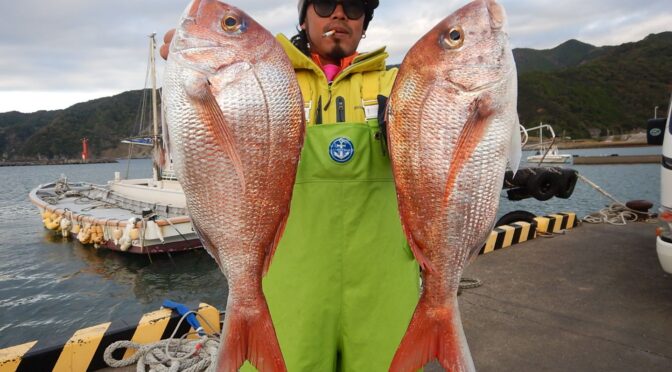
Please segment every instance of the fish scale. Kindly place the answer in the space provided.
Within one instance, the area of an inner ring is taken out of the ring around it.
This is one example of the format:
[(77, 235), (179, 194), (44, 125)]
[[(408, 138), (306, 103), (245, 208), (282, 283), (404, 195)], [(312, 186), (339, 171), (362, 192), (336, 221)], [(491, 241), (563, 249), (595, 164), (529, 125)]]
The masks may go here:
[(164, 109), (176, 174), (184, 190), (190, 217), (207, 251), (213, 256), (228, 281), (229, 291), (217, 371), (237, 371), (246, 359), (263, 372), (286, 371), (261, 285), (261, 278), (269, 264), (289, 213), (289, 208), (304, 132), (303, 102), (293, 69), (283, 50), (270, 33), (239, 9), (215, 0), (194, 0), (185, 10), (172, 42), (164, 76)]
[(504, 27), (505, 17), (503, 8), (493, 0), (476, 0), (466, 5), (442, 21), (412, 47), (403, 61), (390, 97), (388, 138), (402, 224), (414, 254), (423, 268), (423, 283), (422, 294), (412, 319), (392, 362), (390, 371), (415, 371), (434, 358), (448, 371), (474, 371), (474, 366), (461, 323), (456, 296), (462, 271), (487, 238), (494, 224), (507, 159), (514, 169), (520, 156), (520, 139), (516, 109), (517, 89), (515, 66)]

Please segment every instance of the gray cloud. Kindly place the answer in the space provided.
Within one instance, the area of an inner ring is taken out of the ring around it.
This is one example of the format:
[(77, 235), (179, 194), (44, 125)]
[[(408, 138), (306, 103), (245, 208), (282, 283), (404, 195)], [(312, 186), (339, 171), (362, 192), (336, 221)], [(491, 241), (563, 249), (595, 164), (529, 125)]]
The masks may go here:
[[(24, 0), (1, 2), (0, 9), (3, 19), (0, 26), (0, 112), (10, 110), (12, 92), (27, 91), (57, 92), (92, 92), (92, 99), (98, 92), (117, 92), (142, 88), (147, 60), (147, 34), (158, 31), (160, 39), (164, 31), (174, 26), (187, 4), (186, 0)], [(562, 2), (546, 0), (500, 0), (507, 10), (512, 44), (516, 47), (551, 48), (571, 38), (597, 45), (612, 45), (641, 39), (648, 34), (672, 29), (672, 9), (666, 0), (648, 0), (645, 5), (635, 0), (566, 0)], [(359, 50), (368, 50), (387, 44), (391, 63), (399, 63), (410, 46), (436, 23), (466, 2), (466, 0), (431, 0), (416, 2), (384, 0), (376, 13)], [(296, 0), (237, 0), (230, 3), (242, 8), (272, 32), (294, 35), (297, 22)], [(39, 107), (39, 101), (34, 109), (51, 107)]]

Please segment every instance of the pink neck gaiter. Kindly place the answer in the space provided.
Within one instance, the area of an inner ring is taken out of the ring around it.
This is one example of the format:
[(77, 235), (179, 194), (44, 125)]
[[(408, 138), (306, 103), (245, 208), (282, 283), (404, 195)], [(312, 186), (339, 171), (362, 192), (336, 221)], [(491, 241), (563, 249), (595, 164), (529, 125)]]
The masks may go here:
[(340, 71), (340, 66), (339, 66), (332, 64), (327, 64), (323, 66), (322, 65), (322, 69), (325, 74), (327, 79), (330, 84), (336, 76)]

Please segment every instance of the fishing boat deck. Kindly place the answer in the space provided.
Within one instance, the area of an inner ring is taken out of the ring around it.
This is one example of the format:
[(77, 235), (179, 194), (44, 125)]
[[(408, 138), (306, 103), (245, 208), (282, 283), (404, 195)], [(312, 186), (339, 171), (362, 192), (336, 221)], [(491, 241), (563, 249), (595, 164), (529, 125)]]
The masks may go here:
[[(464, 291), (459, 299), (466, 336), (478, 371), (670, 371), (672, 367), (672, 276), (662, 271), (655, 250), (655, 224), (634, 223), (624, 226), (583, 224), (561, 236), (537, 239), (479, 257), (466, 271), (464, 276), (480, 279), (483, 283), (481, 287)], [(435, 362), (424, 369), (429, 372), (442, 371)]]

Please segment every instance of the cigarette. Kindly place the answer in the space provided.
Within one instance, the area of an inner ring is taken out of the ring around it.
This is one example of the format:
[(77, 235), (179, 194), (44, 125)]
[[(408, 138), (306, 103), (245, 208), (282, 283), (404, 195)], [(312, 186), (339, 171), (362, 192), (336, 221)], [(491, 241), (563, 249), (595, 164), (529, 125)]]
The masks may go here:
[(322, 34), (322, 37), (329, 37), (333, 35), (337, 31), (333, 30), (331, 30)]

